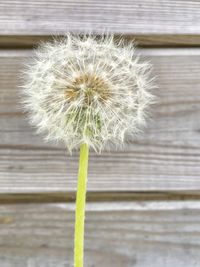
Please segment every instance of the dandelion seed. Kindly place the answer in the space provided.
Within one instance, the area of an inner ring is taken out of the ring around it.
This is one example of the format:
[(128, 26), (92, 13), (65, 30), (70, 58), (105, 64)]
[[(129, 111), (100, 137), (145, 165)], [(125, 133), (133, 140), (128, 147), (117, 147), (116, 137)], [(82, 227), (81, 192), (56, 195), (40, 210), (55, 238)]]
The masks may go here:
[(54, 140), (63, 141), (70, 151), (79, 147), (81, 143), (85, 143), (97, 151), (101, 151), (105, 147), (112, 143), (117, 146), (123, 141), (126, 134), (135, 135), (145, 121), (146, 109), (152, 101), (153, 97), (150, 92), (152, 85), (149, 75), (151, 70), (149, 63), (143, 62), (140, 63), (138, 58), (135, 54), (134, 44), (125, 46), (121, 40), (115, 43), (112, 36), (106, 36), (103, 38), (94, 38), (90, 36), (81, 37), (68, 34), (63, 40), (42, 44), (35, 54), (33, 63), (30, 63), (25, 75), (24, 91), (25, 97), (24, 105), (30, 116), (30, 122), (38, 128), (38, 132), (46, 132), (47, 136), (46, 140)]

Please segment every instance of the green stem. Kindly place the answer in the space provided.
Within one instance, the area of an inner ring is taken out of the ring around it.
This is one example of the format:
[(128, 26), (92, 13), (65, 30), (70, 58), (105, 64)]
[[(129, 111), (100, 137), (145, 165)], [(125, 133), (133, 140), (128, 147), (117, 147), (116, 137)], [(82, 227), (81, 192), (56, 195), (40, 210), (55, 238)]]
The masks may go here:
[(74, 266), (77, 267), (83, 267), (84, 257), (84, 232), (85, 210), (87, 181), (88, 161), (89, 152), (89, 148), (87, 144), (81, 144), (80, 149), (79, 168), (78, 177), (78, 181), (76, 197), (76, 208), (75, 225), (74, 246)]

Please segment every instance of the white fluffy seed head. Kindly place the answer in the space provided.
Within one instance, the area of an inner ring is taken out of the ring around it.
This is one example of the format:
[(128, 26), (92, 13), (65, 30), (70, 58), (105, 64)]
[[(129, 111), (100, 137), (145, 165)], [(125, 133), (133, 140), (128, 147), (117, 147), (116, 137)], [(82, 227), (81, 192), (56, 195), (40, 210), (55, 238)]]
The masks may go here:
[(137, 56), (135, 55), (134, 44), (124, 45), (121, 38), (118, 42), (114, 41), (112, 35), (100, 37), (93, 37), (89, 35), (81, 37), (68, 34), (65, 38), (51, 42), (42, 44), (36, 51), (25, 72), (23, 89), (25, 110), (28, 111), (31, 123), (37, 127), (39, 132), (45, 132), (47, 140), (60, 140), (64, 142), (69, 150), (79, 147), (81, 143), (86, 143), (96, 151), (100, 151), (105, 145), (112, 144), (119, 144), (123, 143), (125, 134), (135, 135), (145, 121), (146, 109), (152, 101), (153, 97), (149, 90), (153, 87), (150, 77), (151, 66), (146, 62), (140, 62)]

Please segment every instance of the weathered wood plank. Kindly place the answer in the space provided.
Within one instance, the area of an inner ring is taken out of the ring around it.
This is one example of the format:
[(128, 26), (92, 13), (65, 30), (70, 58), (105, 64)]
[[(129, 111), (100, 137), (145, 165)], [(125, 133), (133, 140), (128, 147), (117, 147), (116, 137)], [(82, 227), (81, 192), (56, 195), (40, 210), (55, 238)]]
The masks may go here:
[[(132, 140), (125, 146), (124, 150), (105, 152), (99, 156), (91, 152), (88, 191), (143, 191), (200, 190), (200, 134), (199, 130), (200, 106), (200, 78), (199, 74), (200, 64), (200, 49), (143, 49), (139, 52), (146, 58), (150, 58), (154, 66), (154, 72), (157, 77), (159, 88), (155, 93), (159, 97), (159, 101), (154, 107), (152, 114), (153, 119), (149, 123), (145, 133)], [(76, 187), (76, 177), (78, 161), (78, 156), (76, 152), (71, 158), (61, 146), (44, 143), (42, 137), (36, 135), (25, 119), (20, 110), (17, 85), (19, 81), (18, 77), (24, 59), (31, 53), (27, 51), (0, 51), (0, 92), (1, 96), (0, 115), (1, 134), (0, 139), (0, 189), (1, 193), (40, 192), (73, 192)]]
[(50, 0), (31, 1), (21, 0), (11, 0), (7, 1), (1, 1), (0, 6), (0, 35), (40, 35), (63, 34), (68, 30), (79, 32), (87, 31), (102, 32), (102, 30), (108, 30), (111, 32), (133, 34), (175, 34), (179, 35), (195, 34), (200, 34), (200, 2), (193, 0), (177, 0), (173, 1), (167, 0), (155, 0), (151, 1), (145, 0), (141, 2), (137, 0), (128, 0), (124, 1), (116, 0), (85, 0), (87, 1), (61, 0), (56, 1)]
[[(132, 202), (96, 203), (91, 203), (87, 204), (86, 223), (85, 246), (85, 265), (89, 267), (95, 266), (114, 267), (169, 267), (174, 266), (179, 267), (183, 267), (187, 266), (194, 267), (198, 266), (200, 262), (200, 201), (174, 201), (170, 202), (160, 201), (138, 201)], [(23, 266), (38, 267), (48, 266), (49, 267), (71, 267), (73, 258), (73, 236), (74, 214), (74, 204), (69, 204), (60, 203), (58, 204), (38, 204), (0, 205), (0, 265), (3, 267)]]

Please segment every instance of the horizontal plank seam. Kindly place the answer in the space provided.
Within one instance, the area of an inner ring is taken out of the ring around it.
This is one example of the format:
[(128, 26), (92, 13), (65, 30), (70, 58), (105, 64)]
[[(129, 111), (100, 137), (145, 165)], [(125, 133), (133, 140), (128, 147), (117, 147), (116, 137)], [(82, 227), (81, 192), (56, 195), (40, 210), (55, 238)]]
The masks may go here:
[[(152, 35), (144, 34), (133, 34), (135, 33), (129, 35), (125, 34), (119, 34), (115, 33), (114, 36), (117, 38), (123, 36), (125, 40), (130, 41), (135, 41), (138, 46), (146, 48), (146, 47), (155, 48), (164, 48), (171, 47), (169, 48), (186, 47), (190, 47), (192, 48), (200, 46), (200, 34), (187, 34), (189, 35), (181, 34), (150, 34)], [(31, 49), (37, 46), (40, 42), (47, 41), (51, 41), (55, 37), (63, 37), (63, 35), (39, 35), (41, 34), (35, 35), (4, 35), (0, 34), (0, 49)], [(189, 42), (186, 40), (190, 40), (195, 38), (195, 42)]]
[[(87, 202), (102, 202), (109, 201), (107, 202), (126, 201), (141, 201), (139, 202), (146, 201), (177, 201), (200, 200), (200, 191), (172, 191), (164, 192), (160, 191), (144, 192), (145, 191), (137, 192), (120, 192), (116, 191), (114, 192), (110, 191), (106, 192), (93, 192), (89, 191), (87, 194)], [(75, 201), (75, 192), (56, 192), (34, 193), (29, 193), (24, 193), (4, 193), (0, 194), (0, 204), (35, 203), (56, 203), (65, 202), (70, 203)]]

